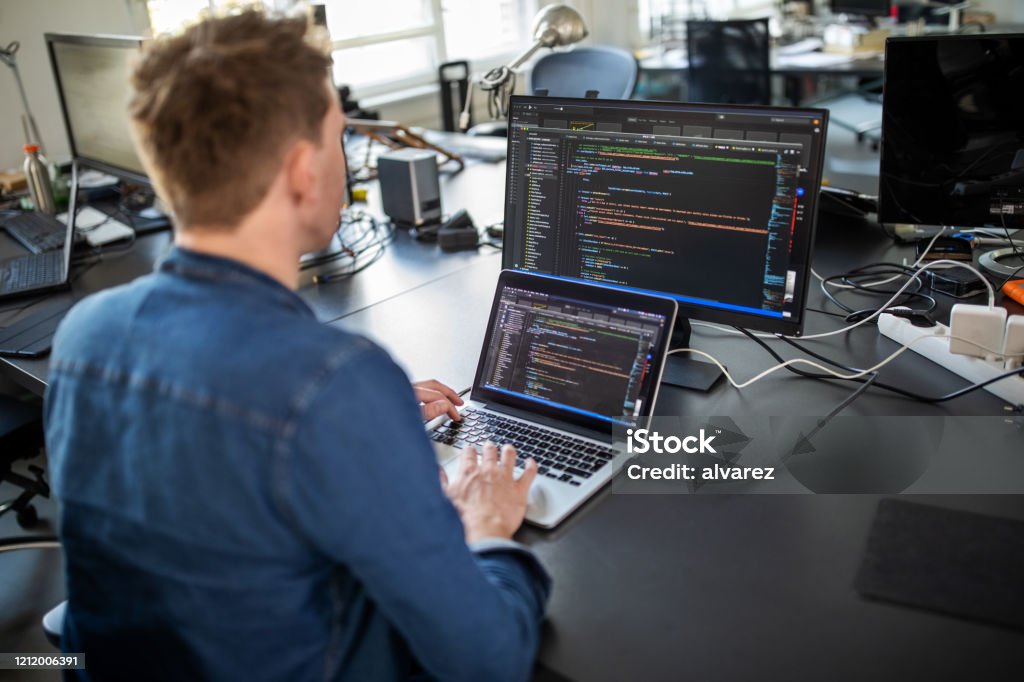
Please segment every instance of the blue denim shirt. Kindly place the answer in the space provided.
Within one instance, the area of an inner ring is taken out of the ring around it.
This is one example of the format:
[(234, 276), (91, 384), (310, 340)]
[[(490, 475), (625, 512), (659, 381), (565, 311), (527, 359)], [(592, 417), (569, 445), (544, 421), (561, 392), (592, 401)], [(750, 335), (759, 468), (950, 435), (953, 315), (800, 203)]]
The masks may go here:
[(469, 549), (458, 514), (441, 489), (437, 465), (408, 379), (383, 350), (364, 338), (318, 323), (308, 306), (294, 293), (267, 276), (236, 262), (175, 248), (154, 274), (86, 299), (69, 313), (55, 339), (46, 404), (46, 434), (53, 485), (60, 504), (60, 532), (66, 556), (68, 607), (62, 648), (86, 653), (86, 680), (391, 680), (421, 677), (448, 680), (523, 680), (530, 675), (551, 582), (531, 552), (511, 542), (488, 542)]

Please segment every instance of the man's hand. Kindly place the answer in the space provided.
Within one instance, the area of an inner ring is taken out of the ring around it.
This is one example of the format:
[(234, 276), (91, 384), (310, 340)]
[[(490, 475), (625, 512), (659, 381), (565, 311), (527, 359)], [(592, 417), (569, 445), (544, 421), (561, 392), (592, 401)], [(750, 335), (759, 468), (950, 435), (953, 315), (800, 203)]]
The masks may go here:
[(447, 484), (445, 491), (459, 512), (463, 522), (467, 544), (487, 538), (499, 538), (510, 539), (522, 523), (526, 511), (528, 491), (537, 474), (537, 464), (532, 458), (527, 460), (524, 471), (517, 481), (514, 477), (516, 454), (511, 444), (503, 446), (500, 457), (496, 445), (489, 442), (483, 446), (483, 456), (479, 462), (475, 447), (468, 447), (460, 456), (458, 473), (455, 479)]
[(464, 402), (453, 389), (435, 379), (413, 383), (414, 392), (421, 405), (421, 413), (424, 421), (429, 421), (446, 413), (455, 421), (461, 420), (461, 416), (456, 408), (464, 404)]

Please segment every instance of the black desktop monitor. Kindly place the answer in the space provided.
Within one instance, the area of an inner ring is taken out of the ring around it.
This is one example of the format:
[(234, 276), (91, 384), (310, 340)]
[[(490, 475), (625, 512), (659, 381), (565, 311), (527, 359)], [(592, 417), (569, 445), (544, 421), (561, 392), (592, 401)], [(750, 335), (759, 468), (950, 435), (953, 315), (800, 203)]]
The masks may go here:
[(886, 16), (890, 15), (892, 0), (832, 0), (832, 12), (835, 14), (847, 14), (871, 17)]
[(878, 220), (884, 223), (978, 227), (989, 225), (1021, 227), (1024, 220), (1024, 34), (974, 34), (888, 39), (886, 49)]
[(120, 178), (148, 184), (145, 171), (134, 147), (130, 131), (128, 105), (130, 72), (141, 45), (141, 39), (128, 37), (92, 36), (46, 33), (45, 38), (61, 106), (72, 157), (76, 163), (108, 173)]
[(828, 115), (824, 110), (641, 101), (514, 97), (510, 104), (503, 267), (671, 296), (679, 303), (679, 316), (796, 336), (802, 329)]

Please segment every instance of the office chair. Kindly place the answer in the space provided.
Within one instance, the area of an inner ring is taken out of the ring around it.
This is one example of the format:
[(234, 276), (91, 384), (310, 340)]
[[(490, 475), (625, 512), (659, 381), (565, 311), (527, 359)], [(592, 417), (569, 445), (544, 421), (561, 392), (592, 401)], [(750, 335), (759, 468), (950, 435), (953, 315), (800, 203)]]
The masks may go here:
[[(0, 539), (0, 553), (29, 549), (49, 549), (53, 548), (60, 549), (61, 545), (57, 537), (53, 535), (35, 535), (29, 536)], [(45, 614), (42, 620), (42, 626), (47, 640), (59, 650), (63, 629), (64, 615), (66, 610), (67, 602), (63, 601)]]
[(771, 104), (770, 39), (767, 17), (763, 19), (718, 21), (694, 20), (687, 22), (687, 47), (689, 92), (688, 101), (735, 104)]
[(14, 462), (21, 459), (30, 459), (38, 455), (44, 444), (41, 412), (38, 408), (10, 397), (0, 396), (0, 483), (9, 482), (23, 490), (16, 498), (0, 505), (0, 516), (10, 511), (16, 512), (18, 525), (27, 529), (38, 523), (38, 515), (31, 501), (36, 495), (49, 498), (50, 490), (42, 468), (34, 465), (29, 466), (32, 478), (16, 473), (12, 470)]
[[(530, 89), (531, 95), (558, 97), (629, 99), (635, 90), (639, 69), (638, 63), (631, 53), (623, 49), (601, 46), (589, 47), (578, 47), (570, 51), (548, 53), (538, 60), (532, 70)], [(467, 131), (471, 135), (507, 135), (507, 122), (495, 121), (480, 124)]]
[(629, 99), (634, 92), (639, 68), (634, 56), (626, 50), (610, 47), (597, 46), (593, 47), (580, 47), (567, 52), (550, 53), (539, 59), (533, 69), (531, 77), (531, 92), (535, 95), (558, 97), (585, 97), (590, 96), (608, 99)]

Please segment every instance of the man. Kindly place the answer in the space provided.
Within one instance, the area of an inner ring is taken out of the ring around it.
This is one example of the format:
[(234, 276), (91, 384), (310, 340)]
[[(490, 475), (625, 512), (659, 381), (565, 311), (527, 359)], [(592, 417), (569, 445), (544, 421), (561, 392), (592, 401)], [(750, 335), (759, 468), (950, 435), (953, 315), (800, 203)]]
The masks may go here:
[(65, 320), (55, 340), (47, 399), (47, 440), (66, 556), (68, 602), (63, 647), (86, 654), (85, 678), (99, 680), (386, 680), (416, 678), (481, 681), (528, 678), (550, 582), (534, 556), (509, 540), (522, 521), (535, 463), (516, 481), (512, 448), (465, 453), (460, 477), (443, 488), (421, 418), (456, 411), (457, 395), (438, 381), (411, 386), (395, 362), (368, 340), (320, 324), (296, 292), (299, 255), (322, 248), (336, 229), (344, 189), (343, 118), (328, 78), (329, 57), (307, 37), (306, 21), (274, 20), (249, 12), (201, 23), (183, 34), (149, 45), (132, 76), (131, 112), (136, 140), (150, 176), (175, 215), (176, 246), (154, 274), (84, 300)]

